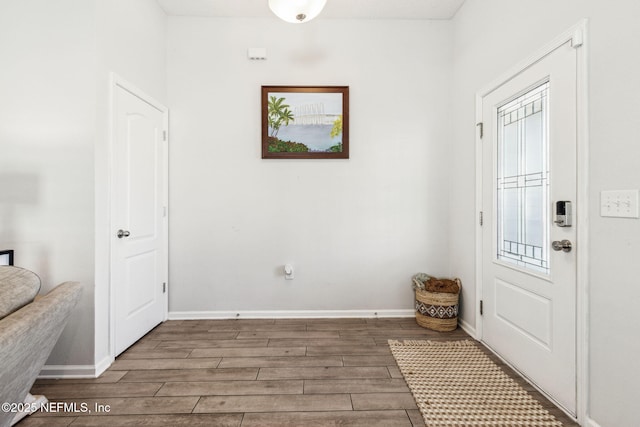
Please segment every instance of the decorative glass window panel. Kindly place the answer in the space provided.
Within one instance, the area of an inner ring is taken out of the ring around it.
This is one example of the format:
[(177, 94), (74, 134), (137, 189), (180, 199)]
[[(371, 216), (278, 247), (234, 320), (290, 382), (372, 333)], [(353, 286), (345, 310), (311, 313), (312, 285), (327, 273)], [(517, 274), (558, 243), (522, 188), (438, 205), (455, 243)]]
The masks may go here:
[(497, 259), (539, 273), (549, 274), (548, 243), (548, 190), (549, 186), (548, 153), (548, 82), (498, 108), (497, 190)]

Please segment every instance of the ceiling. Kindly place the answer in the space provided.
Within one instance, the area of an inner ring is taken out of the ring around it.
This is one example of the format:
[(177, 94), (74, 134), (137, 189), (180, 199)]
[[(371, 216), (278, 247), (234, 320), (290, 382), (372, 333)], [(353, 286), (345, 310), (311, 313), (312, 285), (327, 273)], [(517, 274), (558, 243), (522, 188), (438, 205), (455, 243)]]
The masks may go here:
[[(339, 19), (343, 18), (354, 19), (451, 19), (465, 0), (327, 0), (327, 4), (318, 19), (325, 18)], [(238, 18), (243, 17), (274, 17), (268, 7), (268, 0), (156, 0), (168, 15), (185, 16), (232, 17)]]

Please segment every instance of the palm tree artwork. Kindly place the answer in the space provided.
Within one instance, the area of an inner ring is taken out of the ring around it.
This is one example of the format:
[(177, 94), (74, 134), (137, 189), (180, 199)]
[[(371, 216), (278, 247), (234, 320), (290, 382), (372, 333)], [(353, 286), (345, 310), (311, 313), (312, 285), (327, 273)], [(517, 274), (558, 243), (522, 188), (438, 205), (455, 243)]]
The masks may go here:
[(311, 87), (263, 86), (262, 94), (263, 122), (263, 158), (348, 158), (348, 133), (348, 87)]
[(290, 105), (284, 103), (286, 99), (283, 97), (277, 98), (273, 95), (269, 97), (268, 108), (268, 125), (270, 129), (270, 136), (276, 138), (282, 124), (286, 126), (294, 119), (293, 113), (290, 109)]

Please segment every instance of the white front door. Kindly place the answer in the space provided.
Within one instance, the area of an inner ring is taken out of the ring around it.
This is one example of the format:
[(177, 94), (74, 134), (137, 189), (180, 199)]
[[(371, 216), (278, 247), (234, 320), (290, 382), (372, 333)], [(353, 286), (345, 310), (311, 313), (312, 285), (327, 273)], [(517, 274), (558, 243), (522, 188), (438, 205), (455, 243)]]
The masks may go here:
[(167, 276), (167, 178), (166, 109), (130, 87), (116, 82), (114, 86), (113, 102), (114, 132), (112, 205), (112, 263), (111, 270), (114, 355), (118, 355), (166, 318), (167, 308), (166, 288)]
[[(570, 413), (576, 414), (576, 251), (580, 248), (576, 238), (580, 212), (576, 212), (576, 144), (577, 140), (576, 89), (577, 53), (568, 41), (482, 98), (482, 206), (484, 221), (482, 229), (482, 341)], [(570, 207), (557, 202), (570, 202), (572, 210), (571, 226), (562, 226), (556, 210)]]

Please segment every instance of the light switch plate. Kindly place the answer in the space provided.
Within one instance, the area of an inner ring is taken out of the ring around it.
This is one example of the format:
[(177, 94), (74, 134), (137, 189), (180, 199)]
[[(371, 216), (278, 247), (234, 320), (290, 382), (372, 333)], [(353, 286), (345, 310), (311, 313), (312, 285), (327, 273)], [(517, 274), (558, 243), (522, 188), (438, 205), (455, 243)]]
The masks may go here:
[(601, 216), (606, 217), (639, 218), (639, 190), (615, 190), (611, 191), (601, 191)]

